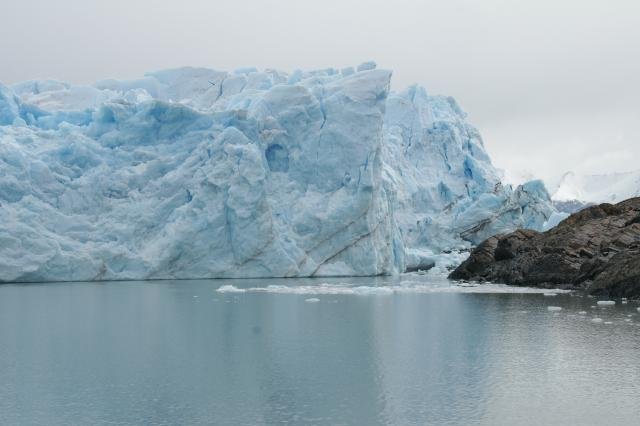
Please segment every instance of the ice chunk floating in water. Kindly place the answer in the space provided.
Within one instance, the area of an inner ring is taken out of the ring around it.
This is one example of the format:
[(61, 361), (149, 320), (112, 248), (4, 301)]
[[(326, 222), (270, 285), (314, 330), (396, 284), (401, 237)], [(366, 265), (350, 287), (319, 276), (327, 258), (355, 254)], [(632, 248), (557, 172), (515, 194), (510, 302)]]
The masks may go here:
[(554, 306), (549, 306), (547, 307), (548, 311), (552, 311), (554, 312), (561, 311), (562, 309), (562, 307)]
[(104, 81), (91, 86), (76, 86), (54, 81), (31, 81), (0, 89), (0, 281), (33, 281), (239, 277), (348, 276), (391, 274), (432, 265), (442, 251), (467, 247), (491, 235), (521, 227), (541, 229), (554, 212), (543, 184), (535, 180), (515, 189), (502, 185), (478, 132), (452, 97), (432, 96), (416, 85), (398, 93), (390, 92), (391, 73), (370, 62), (354, 69), (286, 72), (245, 69), (233, 73), (197, 68), (185, 68), (155, 72), (135, 81)]
[(216, 290), (216, 291), (220, 293), (243, 293), (247, 291), (244, 289), (238, 288), (232, 285), (224, 285), (220, 287)]
[(612, 306), (616, 304), (616, 302), (614, 301), (605, 300), (603, 301), (598, 301), (597, 304), (599, 306)]

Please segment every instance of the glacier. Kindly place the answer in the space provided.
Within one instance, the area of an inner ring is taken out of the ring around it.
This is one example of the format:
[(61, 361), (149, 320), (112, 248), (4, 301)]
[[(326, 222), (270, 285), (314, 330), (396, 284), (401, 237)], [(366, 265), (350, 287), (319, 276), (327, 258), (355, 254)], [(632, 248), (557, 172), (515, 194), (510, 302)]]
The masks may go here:
[(520, 228), (543, 229), (558, 218), (542, 181), (531, 181), (515, 188), (501, 183), (480, 136), (452, 97), (430, 95), (418, 85), (396, 93), (390, 90), (392, 71), (378, 69), (372, 61), (353, 68), (286, 72), (249, 68), (228, 72), (188, 67), (151, 73), (132, 81), (105, 80), (86, 87), (49, 80), (24, 82), (10, 87), (0, 84), (0, 282), (321, 276), (363, 276), (392, 274), (434, 266), (447, 253), (466, 250), (491, 235)]

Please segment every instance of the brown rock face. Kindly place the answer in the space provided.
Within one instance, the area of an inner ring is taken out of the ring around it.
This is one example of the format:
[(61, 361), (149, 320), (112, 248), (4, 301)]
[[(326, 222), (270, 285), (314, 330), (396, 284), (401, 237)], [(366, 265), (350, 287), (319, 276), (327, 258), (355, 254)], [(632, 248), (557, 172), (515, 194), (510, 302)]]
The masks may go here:
[(464, 262), (450, 275), (451, 279), (500, 282), (513, 285), (585, 289), (591, 293), (604, 296), (640, 298), (640, 198), (633, 198), (615, 205), (605, 204), (589, 207), (570, 216), (553, 229), (543, 233), (527, 230), (519, 230), (510, 234), (491, 237), (478, 246)]

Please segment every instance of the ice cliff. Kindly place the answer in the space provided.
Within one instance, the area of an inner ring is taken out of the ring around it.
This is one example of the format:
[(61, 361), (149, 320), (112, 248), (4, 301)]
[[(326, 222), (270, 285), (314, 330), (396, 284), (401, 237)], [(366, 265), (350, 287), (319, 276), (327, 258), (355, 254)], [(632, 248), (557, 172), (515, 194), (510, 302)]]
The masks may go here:
[(32, 281), (224, 277), (268, 277), (390, 274), (428, 266), (439, 253), (470, 246), (493, 234), (521, 227), (541, 229), (554, 212), (544, 186), (536, 180), (514, 189), (501, 185), (478, 133), (452, 98), (429, 96), (421, 86), (390, 94), (390, 73), (367, 62), (356, 69), (284, 72), (244, 69), (229, 73), (195, 68), (161, 71), (133, 81), (103, 81), (91, 86), (75, 86), (55, 81), (32, 81), (8, 87), (0, 85), (0, 281)]

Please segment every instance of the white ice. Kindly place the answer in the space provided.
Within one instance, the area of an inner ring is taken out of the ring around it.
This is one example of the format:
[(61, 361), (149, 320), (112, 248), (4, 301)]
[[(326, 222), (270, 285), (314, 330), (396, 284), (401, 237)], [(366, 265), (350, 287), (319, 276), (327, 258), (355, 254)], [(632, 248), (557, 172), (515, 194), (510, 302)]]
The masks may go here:
[(374, 286), (339, 283), (335, 284), (321, 283), (314, 285), (298, 285), (274, 284), (263, 287), (256, 287), (240, 288), (233, 285), (224, 285), (217, 289), (219, 293), (267, 293), (301, 295), (355, 295), (359, 296), (376, 295), (445, 293), (475, 293), (498, 294), (541, 294), (541, 289), (534, 288), (510, 286), (498, 284), (488, 284), (476, 286), (462, 286), (445, 283), (432, 283), (403, 281), (397, 284)]

